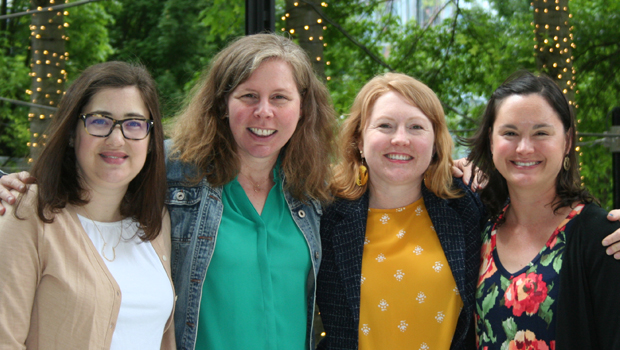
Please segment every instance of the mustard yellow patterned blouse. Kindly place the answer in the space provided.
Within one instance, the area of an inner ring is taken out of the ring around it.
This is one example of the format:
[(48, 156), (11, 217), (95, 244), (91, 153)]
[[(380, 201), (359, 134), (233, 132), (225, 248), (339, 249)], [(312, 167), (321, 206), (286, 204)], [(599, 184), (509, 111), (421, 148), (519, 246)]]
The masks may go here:
[(396, 209), (369, 209), (362, 264), (359, 345), (359, 350), (382, 349), (449, 349), (463, 303), (448, 263), (425, 207), (423, 198), (408, 206)]

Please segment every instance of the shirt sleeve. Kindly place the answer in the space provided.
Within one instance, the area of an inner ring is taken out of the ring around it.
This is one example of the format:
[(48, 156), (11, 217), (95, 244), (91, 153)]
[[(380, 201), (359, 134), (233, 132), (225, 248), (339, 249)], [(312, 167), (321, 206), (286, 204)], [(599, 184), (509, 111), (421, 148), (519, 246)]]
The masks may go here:
[(609, 222), (606, 218), (607, 212), (590, 203), (578, 217), (578, 221), (568, 235), (567, 243), (560, 275), (560, 294), (558, 299), (557, 322), (557, 338), (556, 349), (620, 349), (620, 317), (618, 313), (620, 309), (620, 262), (606, 254), (601, 242), (603, 238), (620, 227), (620, 223)]
[(40, 222), (27, 197), (37, 196), (30, 191), (20, 205), (18, 213), (22, 220), (14, 216), (14, 206), (8, 206), (6, 215), (0, 217), (0, 348), (17, 349), (26, 349), (25, 343), (29, 333), (31, 314), (37, 287), (41, 272), (39, 255), (38, 253)]

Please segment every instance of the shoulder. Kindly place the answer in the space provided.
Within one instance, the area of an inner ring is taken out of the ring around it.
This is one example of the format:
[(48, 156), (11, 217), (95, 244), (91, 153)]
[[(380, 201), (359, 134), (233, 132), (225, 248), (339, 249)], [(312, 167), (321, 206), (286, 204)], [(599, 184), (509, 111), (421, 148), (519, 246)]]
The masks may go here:
[(173, 146), (173, 142), (169, 139), (164, 141), (165, 154), (165, 158), (167, 178), (167, 182), (178, 183), (183, 183), (187, 181), (188, 177), (193, 177), (198, 171), (196, 167), (192, 164), (187, 163), (181, 161), (177, 159), (172, 155), (171, 150)]
[(617, 229), (620, 228), (620, 222), (613, 222), (608, 220), (607, 217), (608, 212), (597, 205), (592, 203), (586, 205), (579, 215), (575, 219), (575, 230), (577, 234), (594, 238), (603, 238)]
[(452, 188), (458, 189), (461, 196), (456, 198), (450, 198), (446, 199), (438, 197), (423, 185), (422, 188), (423, 197), (426, 205), (430, 210), (444, 208), (449, 208), (453, 211), (460, 217), (474, 218), (477, 220), (484, 218), (484, 207), (477, 194), (471, 191), (471, 189), (459, 178), (453, 178)]
[(360, 224), (365, 224), (368, 212), (368, 192), (358, 199), (352, 200), (338, 198), (324, 209), (323, 215), (321, 219), (321, 232), (326, 231), (333, 227), (342, 227), (343, 225), (348, 227)]
[(324, 213), (325, 211), (324, 217), (335, 218), (340, 218), (358, 214), (361, 212), (367, 212), (368, 208), (368, 192), (361, 196), (363, 197), (353, 200), (345, 199), (341, 198), (337, 198), (329, 205), (325, 208)]
[(29, 219), (37, 219), (38, 187), (36, 184), (28, 185), (28, 190), (23, 194), (18, 197), (19, 206), (14, 205), (12, 206), (7, 206), (7, 211), (4, 216), (9, 217), (14, 217), (15, 213), (15, 210), (17, 210), (17, 214), (20, 218)]

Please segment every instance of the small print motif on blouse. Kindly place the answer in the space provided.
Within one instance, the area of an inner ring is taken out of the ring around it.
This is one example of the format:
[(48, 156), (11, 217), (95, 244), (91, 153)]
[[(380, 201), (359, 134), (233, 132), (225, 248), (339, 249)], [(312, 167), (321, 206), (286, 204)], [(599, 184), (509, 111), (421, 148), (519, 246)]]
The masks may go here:
[(361, 275), (359, 329), (359, 350), (379, 349), (403, 350), (416, 349), (448, 349), (463, 304), (445, 254), (422, 199), (405, 207), (394, 209), (370, 209), (368, 215)]
[[(496, 248), (496, 225), (490, 222), (485, 227), (482, 234), (483, 243), (481, 253), (482, 260), (476, 294), (476, 328), (478, 349), (526, 349), (524, 344), (528, 344), (527, 349), (555, 349), (555, 315), (559, 286), (559, 273), (562, 263), (566, 240), (566, 224), (583, 210), (584, 205), (578, 205), (555, 230), (537, 256), (523, 269), (512, 274), (505, 270), (498, 259)], [(500, 218), (504, 215), (508, 207), (506, 206)]]

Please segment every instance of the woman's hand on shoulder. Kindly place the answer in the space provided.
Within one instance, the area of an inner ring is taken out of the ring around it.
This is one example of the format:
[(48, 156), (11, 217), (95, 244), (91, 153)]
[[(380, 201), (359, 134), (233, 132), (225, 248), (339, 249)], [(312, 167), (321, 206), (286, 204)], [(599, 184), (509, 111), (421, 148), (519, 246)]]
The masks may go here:
[(11, 205), (15, 204), (16, 199), (19, 193), (23, 193), (27, 190), (27, 185), (36, 182), (36, 179), (30, 176), (29, 172), (23, 171), (19, 173), (13, 173), (0, 177), (0, 215), (4, 215), (6, 210), (4, 206), (7, 204)]
[(478, 189), (482, 189), (487, 184), (480, 181), (480, 176), (478, 175), (474, 176), (473, 181), (471, 181), (474, 173), (478, 174), (478, 170), (473, 167), (472, 163), (467, 160), (467, 158), (461, 158), (453, 161), (452, 174), (454, 177), (461, 178), (466, 185), (471, 182), (471, 189), (474, 193)]
[[(603, 239), (602, 244), (607, 247), (606, 251), (608, 255), (613, 255), (615, 259), (620, 260), (620, 228), (614, 232)], [(607, 217), (609, 221), (620, 221), (620, 209), (616, 209), (610, 211)]]

